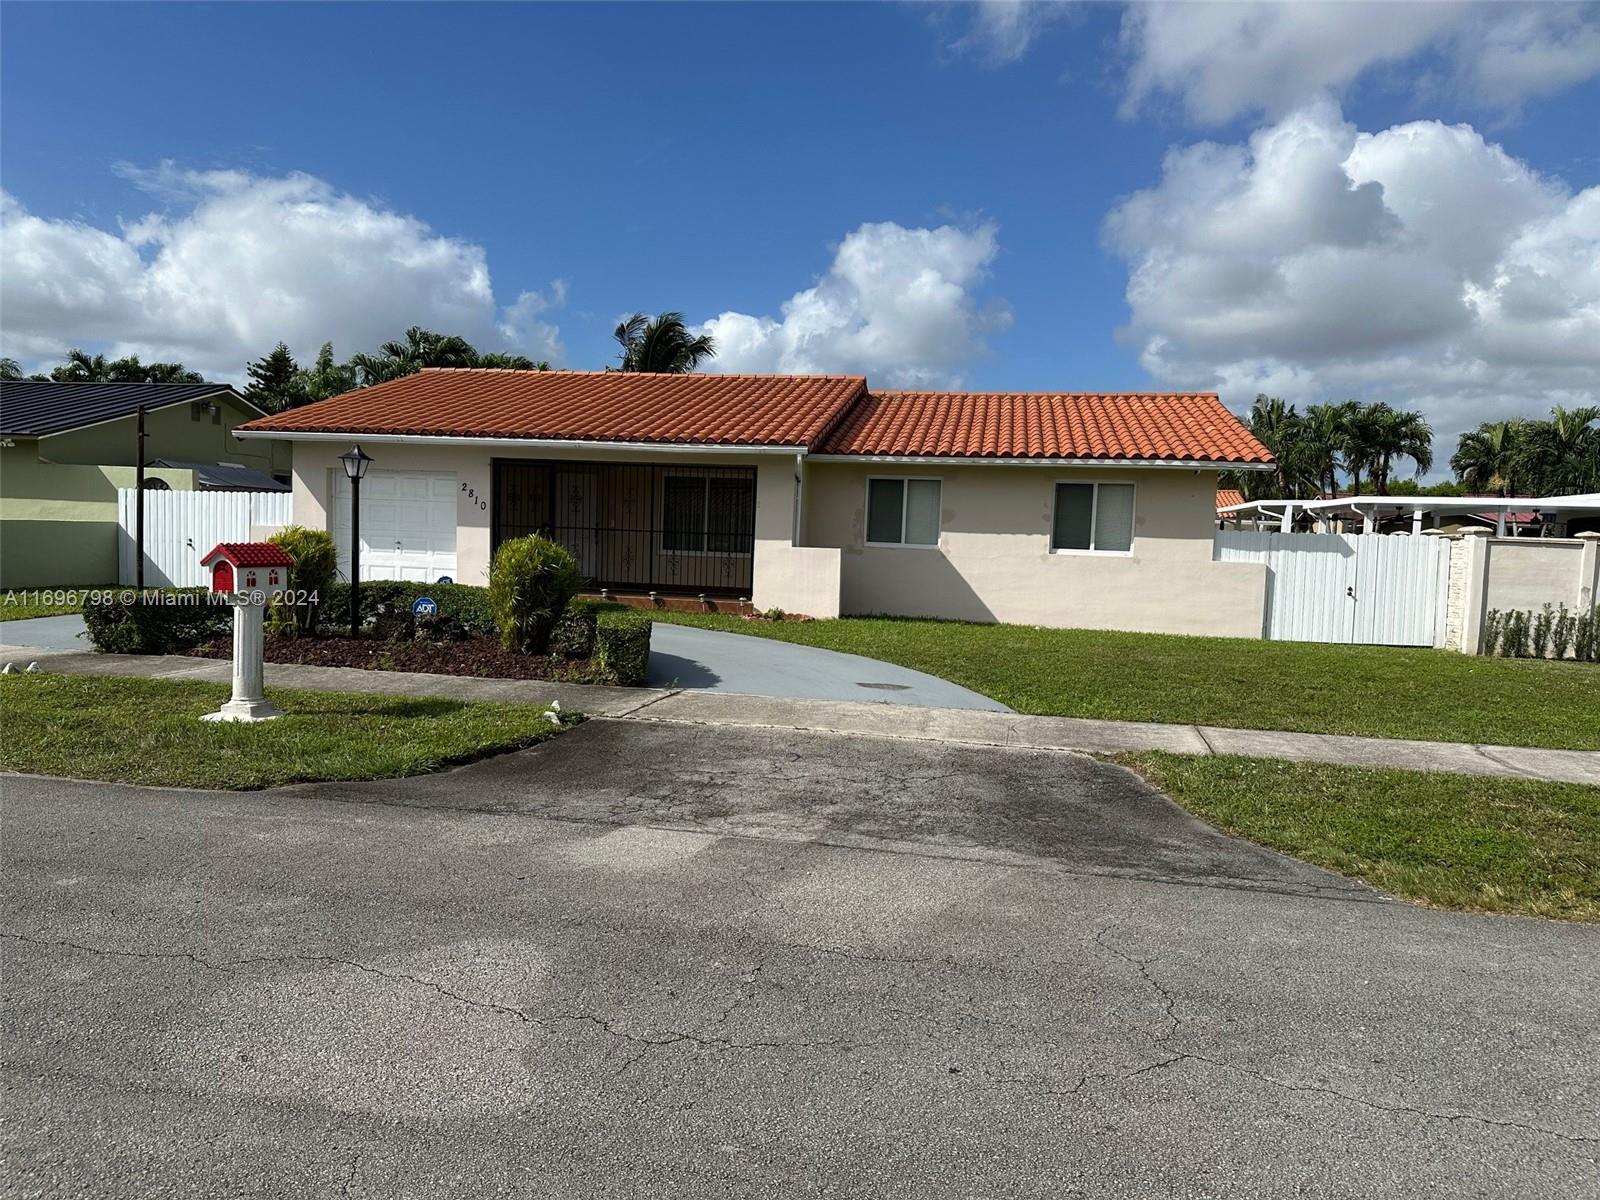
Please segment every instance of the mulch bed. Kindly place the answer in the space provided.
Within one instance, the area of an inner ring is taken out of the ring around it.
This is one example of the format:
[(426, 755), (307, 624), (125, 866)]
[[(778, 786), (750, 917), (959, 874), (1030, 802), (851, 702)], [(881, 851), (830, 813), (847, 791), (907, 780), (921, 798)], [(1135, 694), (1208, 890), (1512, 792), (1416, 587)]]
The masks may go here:
[[(484, 677), (571, 682), (597, 682), (595, 671), (589, 660), (573, 660), (558, 656), (528, 656), (508, 651), (494, 638), (473, 638), (450, 642), (396, 641), (339, 637), (315, 637), (295, 638), (269, 637), (264, 645), (266, 662)], [(231, 638), (207, 643), (187, 652), (193, 656), (224, 659), (232, 658)]]

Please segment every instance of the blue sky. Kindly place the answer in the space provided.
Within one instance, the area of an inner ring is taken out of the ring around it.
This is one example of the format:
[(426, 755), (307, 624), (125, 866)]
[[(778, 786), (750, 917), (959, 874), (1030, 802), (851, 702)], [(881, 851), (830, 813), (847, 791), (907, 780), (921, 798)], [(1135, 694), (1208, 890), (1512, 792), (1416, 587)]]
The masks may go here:
[[(5, 352), (32, 364), (68, 343), (186, 355), (215, 375), (283, 336), (304, 357), (325, 327), (341, 356), (411, 321), (556, 354), (565, 366), (602, 367), (619, 314), (676, 307), (697, 323), (741, 313), (742, 324), (713, 324), (741, 367), (863, 369), (877, 381), (993, 389), (1219, 388), (1239, 408), (1262, 386), (1303, 403), (1349, 391), (1424, 406), (1442, 427), (1584, 397), (1582, 336), (1600, 316), (1586, 190), (1600, 184), (1600, 59), (1595, 8), (1542, 6), (1510, 67), (1491, 26), (1510, 6), (1408, 6), (1459, 12), (1381, 36), (1357, 27), (1387, 20), (1376, 4), (1325, 10), (1348, 46), (1287, 22), (1263, 36), (1222, 9), (1203, 31), (1183, 28), (1189, 14), (1113, 6), (880, 5), (6, 5), (0, 47), (0, 183), (7, 194)], [(1497, 171), (1496, 142), (1523, 175), (1519, 195), (1495, 195), (1493, 262), (1463, 262), (1428, 241), (1429, 194), (1404, 211), (1406, 188), (1458, 193)], [(1442, 145), (1448, 126), (1470, 126), (1469, 145), (1441, 166), (1402, 136), (1358, 170), (1349, 144), (1418, 121)], [(1335, 188), (1297, 152), (1276, 163), (1249, 151), (1251, 136), (1278, 134), (1348, 165)], [(1392, 292), (1376, 252), (1343, 264), (1329, 281), (1295, 277), (1363, 244), (1416, 255)], [(1544, 314), (1484, 295), (1525, 268), (1560, 299)], [(1242, 225), (1222, 233), (1192, 199), (1209, 192)], [(1397, 214), (1359, 207), (1362, 170)], [(381, 257), (403, 274), (362, 276), (360, 259)], [(385, 217), (406, 227), (370, 240), (362, 223)], [(1255, 225), (1272, 232), (1246, 253), (1229, 249)], [(1406, 281), (1438, 274), (1442, 290), (1411, 296)], [(1207, 62), (1184, 56), (1199, 35), (1214, 39)], [(1304, 213), (1343, 206), (1352, 211), (1306, 226)], [(791, 322), (783, 306), (823, 281)], [(1111, 215), (1138, 193), (1142, 211)], [(313, 179), (272, 193), (293, 172)], [(1168, 151), (1192, 156), (1175, 172)]]

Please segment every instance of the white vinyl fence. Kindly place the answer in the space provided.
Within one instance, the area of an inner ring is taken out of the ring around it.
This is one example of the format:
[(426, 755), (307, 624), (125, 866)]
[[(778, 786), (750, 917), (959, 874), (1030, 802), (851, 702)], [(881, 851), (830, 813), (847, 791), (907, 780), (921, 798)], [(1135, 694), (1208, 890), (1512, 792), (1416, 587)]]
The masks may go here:
[(1450, 558), (1449, 541), (1440, 537), (1369, 534), (1308, 534), (1221, 530), (1216, 535), (1214, 555), (1218, 561), (1264, 562), (1268, 569), (1264, 634), (1268, 639), (1344, 643), (1428, 646), (1443, 645)]
[[(202, 586), (209, 581), (199, 564), (199, 559), (221, 541), (249, 541), (252, 526), (289, 524), (292, 519), (292, 494), (287, 492), (145, 491), (145, 586)], [(135, 582), (136, 490), (119, 488), (119, 581), (126, 586)]]

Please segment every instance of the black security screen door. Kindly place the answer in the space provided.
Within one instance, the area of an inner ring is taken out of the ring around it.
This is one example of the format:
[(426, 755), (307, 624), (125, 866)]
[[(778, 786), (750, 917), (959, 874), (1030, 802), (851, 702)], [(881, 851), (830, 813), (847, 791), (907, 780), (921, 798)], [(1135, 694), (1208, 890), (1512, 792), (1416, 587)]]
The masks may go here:
[(754, 468), (508, 460), (493, 462), (493, 543), (530, 534), (544, 535), (572, 550), (589, 585), (624, 590), (645, 590), (749, 596), (752, 582), (756, 473)]

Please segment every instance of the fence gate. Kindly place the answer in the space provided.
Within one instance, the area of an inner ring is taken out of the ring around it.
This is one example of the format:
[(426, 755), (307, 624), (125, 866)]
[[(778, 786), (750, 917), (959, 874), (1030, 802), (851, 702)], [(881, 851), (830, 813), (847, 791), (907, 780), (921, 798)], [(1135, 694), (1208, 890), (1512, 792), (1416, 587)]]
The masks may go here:
[[(201, 586), (210, 582), (198, 559), (221, 541), (248, 541), (252, 525), (288, 525), (292, 520), (292, 493), (254, 492), (145, 490), (145, 582), (147, 587)], [(136, 490), (130, 488), (118, 490), (119, 530), (119, 582), (125, 586), (135, 583), (136, 525)]]
[(1449, 547), (1445, 538), (1372, 534), (1307, 534), (1222, 530), (1216, 534), (1214, 557), (1220, 561), (1263, 562), (1267, 567), (1265, 635), (1270, 640), (1429, 646), (1440, 644), (1448, 583)]

